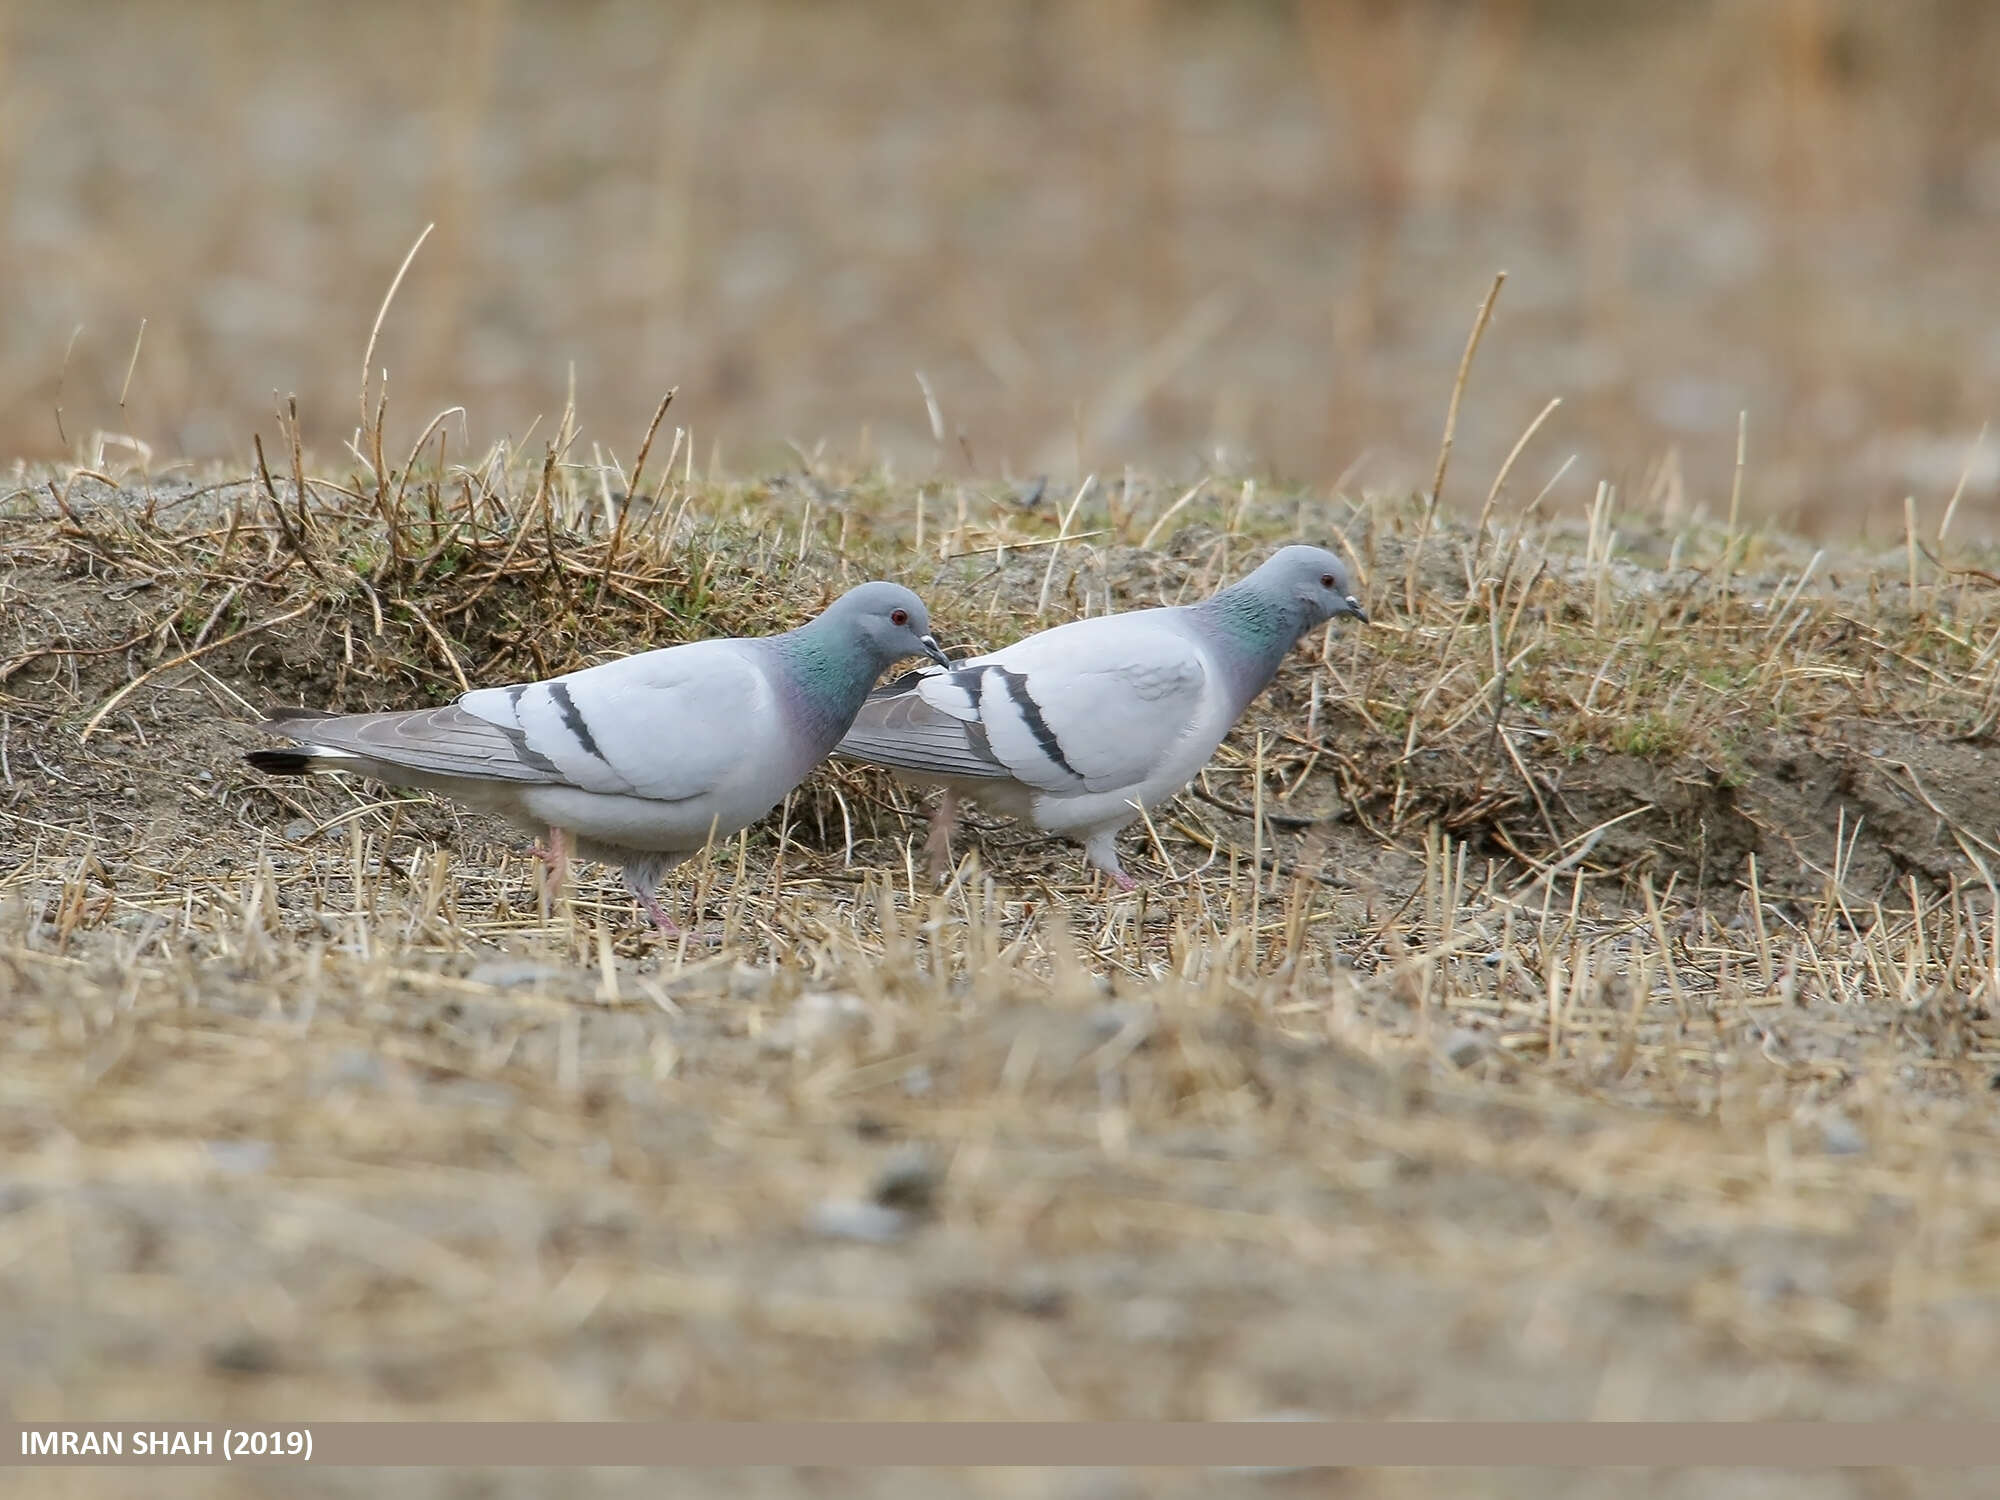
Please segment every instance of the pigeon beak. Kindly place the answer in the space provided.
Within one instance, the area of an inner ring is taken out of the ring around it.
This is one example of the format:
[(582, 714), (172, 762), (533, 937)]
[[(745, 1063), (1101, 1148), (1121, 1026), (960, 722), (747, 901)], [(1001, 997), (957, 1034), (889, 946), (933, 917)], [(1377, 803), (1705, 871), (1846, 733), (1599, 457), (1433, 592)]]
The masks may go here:
[(1346, 607), (1345, 613), (1349, 614), (1364, 624), (1369, 624), (1369, 617), (1357, 598), (1348, 595), (1344, 601)]
[(926, 635), (920, 638), (920, 645), (925, 655), (941, 667), (950, 668), (951, 662), (933, 636)]

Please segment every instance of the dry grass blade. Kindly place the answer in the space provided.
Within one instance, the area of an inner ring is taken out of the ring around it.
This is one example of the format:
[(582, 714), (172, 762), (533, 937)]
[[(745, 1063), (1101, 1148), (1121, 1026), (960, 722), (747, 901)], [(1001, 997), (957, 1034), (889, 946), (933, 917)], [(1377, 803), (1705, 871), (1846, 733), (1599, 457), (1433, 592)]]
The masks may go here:
[(1496, 273), (1493, 282), (1479, 308), (1455, 377), (1449, 402), (1436, 467), (1428, 493), (1428, 507), (1433, 513), (1442, 496), (1443, 484), (1456, 431), (1460, 405), (1474, 355), (1491, 316), (1493, 307), (1508, 275), (1504, 270)]
[(1434, 474), (1428, 493), (1418, 544), (1411, 552), (1405, 576), (1405, 606), (1413, 611), (1416, 588), (1416, 576), (1430, 532), (1434, 524), (1457, 427), (1460, 405), (1472, 362), (1507, 274), (1503, 269), (1497, 273), (1477, 312), (1461, 358), (1451, 391)]
[[(636, 455), (632, 473), (627, 483), (627, 498), (619, 512), (609, 545), (606, 550), (602, 582), (608, 587), (623, 543), (626, 526), (632, 510), (641, 496), (644, 468), (656, 434), (677, 392), (677, 388), (670, 388), (664, 395), (649, 424)], [(667, 467), (671, 472), (671, 455)]]
[(437, 225), (433, 222), (426, 225), (400, 263), (385, 292), (371, 327), (361, 364), (359, 400), (363, 428), (367, 428), (375, 414), (369, 405), (374, 352), (389, 309), (411, 264)]

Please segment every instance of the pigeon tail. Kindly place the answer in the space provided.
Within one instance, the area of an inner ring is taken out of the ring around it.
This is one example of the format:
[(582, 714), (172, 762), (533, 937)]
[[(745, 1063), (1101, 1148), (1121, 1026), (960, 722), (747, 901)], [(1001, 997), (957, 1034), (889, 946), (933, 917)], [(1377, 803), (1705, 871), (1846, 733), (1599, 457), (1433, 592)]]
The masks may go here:
[(310, 751), (299, 749), (263, 749), (244, 753), (244, 760), (254, 769), (273, 775), (309, 775), (315, 768), (313, 762), (321, 758)]

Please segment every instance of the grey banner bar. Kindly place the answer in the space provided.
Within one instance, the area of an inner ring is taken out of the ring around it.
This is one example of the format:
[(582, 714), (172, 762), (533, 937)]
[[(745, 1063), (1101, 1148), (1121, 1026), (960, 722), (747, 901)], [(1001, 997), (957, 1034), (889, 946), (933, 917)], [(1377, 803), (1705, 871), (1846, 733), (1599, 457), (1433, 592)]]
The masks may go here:
[(1103, 1466), (1136, 1467), (1230, 1466), (1753, 1466), (1805, 1467), (2000, 1465), (2000, 1426), (1969, 1423), (1677, 1423), (1273, 1422), (1264, 1423), (836, 1422), (497, 1423), (415, 1422), (272, 1423), (247, 1428), (215, 1423), (111, 1423), (12, 1424), (0, 1432), (0, 1466), (69, 1465), (553, 1466)]

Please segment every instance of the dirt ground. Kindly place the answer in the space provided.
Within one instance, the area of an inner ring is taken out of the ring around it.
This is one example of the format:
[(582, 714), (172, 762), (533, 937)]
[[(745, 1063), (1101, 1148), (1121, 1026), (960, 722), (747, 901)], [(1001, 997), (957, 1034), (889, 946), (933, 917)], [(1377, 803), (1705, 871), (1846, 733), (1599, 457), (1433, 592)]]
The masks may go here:
[[(1986, 841), (2000, 835), (1990, 701), (1995, 614), (1979, 580), (1926, 574), (1930, 594), (1888, 600), (1902, 558), (1834, 559), (1800, 576), (1803, 553), (1767, 537), (1730, 586), (1656, 567), (1636, 522), (1617, 563), (1556, 529), (1486, 619), (1510, 610), (1538, 653), (1507, 680), (1507, 725), (1477, 716), (1490, 695), (1462, 524), (1415, 541), (1406, 507), (1342, 511), (1341, 534), (1365, 568), (1376, 625), (1308, 642), (1230, 744), (1198, 794), (1156, 819), (1158, 838), (1131, 840), (1148, 889), (1106, 901), (1083, 881), (1075, 851), (975, 816), (971, 864), (934, 895), (910, 857), (922, 828), (909, 795), (851, 769), (801, 791), (788, 815), (700, 862), (685, 886), (715, 947), (675, 947), (645, 933), (604, 873), (587, 867), (544, 915), (537, 867), (503, 829), (433, 802), (390, 807), (380, 789), (266, 782), (239, 761), (260, 701), (353, 708), (450, 691), (445, 652), (481, 680), (504, 680), (530, 648), (499, 621), (451, 613), (480, 566), (431, 593), (320, 594), (299, 561), (218, 539), (232, 494), (73, 487), (16, 494), (0, 541), (0, 1387), (19, 1418), (1993, 1418), (2000, 1415), (1995, 918)], [(703, 1494), (1857, 1496), (1985, 1493), (1979, 1476), (1896, 1473), (838, 1474), (774, 1471), (703, 1478)], [(1061, 612), (1199, 589), (1304, 514), (1295, 497), (1189, 511), (1161, 540), (922, 564), (955, 640), (1016, 634), (1051, 589)], [(732, 612), (804, 613), (841, 558), (798, 481), (713, 496), (713, 601), (700, 629), (743, 628)], [(642, 1475), (149, 1476), (149, 1492), (438, 1495), (653, 1492)], [(638, 607), (600, 621), (595, 652), (669, 629)], [(110, 1493), (86, 1473), (45, 1476), (48, 1494)], [(1711, 639), (1699, 663), (1660, 656), (1659, 641)], [(192, 560), (243, 546), (197, 588)]]

